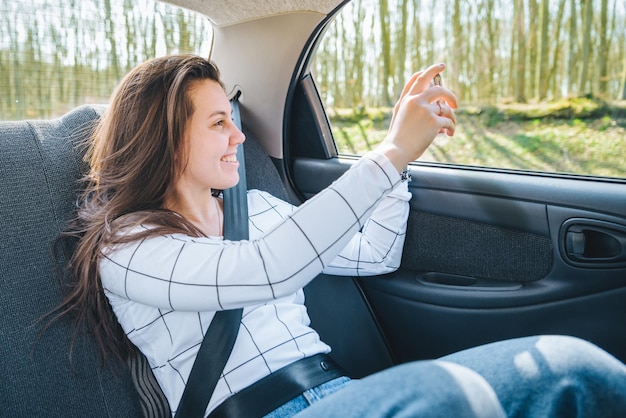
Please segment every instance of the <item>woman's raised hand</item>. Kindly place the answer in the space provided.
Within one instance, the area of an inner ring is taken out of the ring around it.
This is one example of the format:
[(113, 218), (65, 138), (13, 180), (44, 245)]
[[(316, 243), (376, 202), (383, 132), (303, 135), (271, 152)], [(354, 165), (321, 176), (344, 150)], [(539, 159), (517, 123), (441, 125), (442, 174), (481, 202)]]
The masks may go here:
[(453, 109), (457, 107), (457, 100), (455, 94), (441, 86), (434, 86), (432, 82), (434, 77), (445, 69), (445, 64), (438, 64), (430, 67), (423, 71), (415, 73), (405, 85), (398, 101), (395, 106), (387, 135), (383, 142), (378, 146), (377, 151), (383, 153), (400, 172), (410, 162), (420, 157), (426, 150), (438, 133), (444, 132), (450, 135), (454, 134), (456, 120)]

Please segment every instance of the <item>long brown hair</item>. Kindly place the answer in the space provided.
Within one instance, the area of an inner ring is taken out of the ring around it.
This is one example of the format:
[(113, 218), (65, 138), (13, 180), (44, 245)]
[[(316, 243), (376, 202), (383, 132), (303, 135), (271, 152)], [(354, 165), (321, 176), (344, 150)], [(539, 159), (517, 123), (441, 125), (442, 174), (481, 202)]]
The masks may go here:
[[(90, 168), (84, 180), (85, 187), (80, 199), (76, 218), (60, 239), (77, 242), (66, 269), (69, 279), (66, 295), (60, 305), (49, 315), (53, 322), (69, 315), (74, 321), (73, 343), (78, 333), (85, 329), (92, 333), (105, 363), (110, 353), (122, 362), (135, 350), (118, 323), (105, 295), (99, 276), (98, 267), (103, 247), (141, 239), (148, 235), (181, 232), (194, 236), (202, 236), (201, 232), (185, 219), (173, 212), (162, 208), (165, 194), (177, 174), (183, 171), (186, 159), (183, 141), (187, 122), (194, 111), (189, 92), (198, 81), (210, 79), (221, 84), (218, 68), (204, 58), (188, 55), (176, 55), (150, 60), (133, 69), (119, 84), (112, 97), (110, 105), (92, 135), (85, 158)], [(118, 233), (121, 229), (128, 230), (144, 222), (157, 227), (131, 235)]]

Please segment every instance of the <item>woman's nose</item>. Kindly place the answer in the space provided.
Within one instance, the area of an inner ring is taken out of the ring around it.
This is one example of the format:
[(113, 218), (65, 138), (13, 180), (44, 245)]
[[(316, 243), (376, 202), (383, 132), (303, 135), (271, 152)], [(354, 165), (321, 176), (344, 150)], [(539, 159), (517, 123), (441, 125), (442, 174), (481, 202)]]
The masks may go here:
[(233, 132), (230, 137), (230, 142), (234, 144), (240, 144), (244, 142), (246, 138), (244, 133), (236, 126), (233, 126)]

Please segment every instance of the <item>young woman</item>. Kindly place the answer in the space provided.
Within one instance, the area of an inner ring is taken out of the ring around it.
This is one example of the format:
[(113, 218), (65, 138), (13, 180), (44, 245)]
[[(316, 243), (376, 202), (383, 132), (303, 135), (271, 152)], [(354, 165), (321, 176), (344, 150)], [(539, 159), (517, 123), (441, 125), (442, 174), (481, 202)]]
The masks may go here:
[[(376, 150), (367, 154), (331, 186), (297, 208), (261, 191), (248, 192), (250, 241), (224, 241), (222, 203), (218, 192), (238, 183), (236, 149), (245, 139), (231, 119), (231, 107), (214, 64), (196, 56), (171, 56), (147, 61), (130, 72), (117, 88), (110, 105), (91, 141), (88, 184), (80, 202), (78, 217), (69, 234), (80, 238), (70, 266), (76, 284), (60, 309), (75, 314), (78, 326), (90, 327), (105, 357), (110, 353), (124, 361), (136, 347), (146, 356), (175, 414), (197, 352), (216, 310), (244, 308), (236, 343), (205, 413), (228, 415), (220, 405), (236, 402), (250, 388), (269, 394), (267, 385), (283, 372), (331, 350), (309, 326), (302, 288), (321, 272), (343, 275), (382, 274), (400, 266), (410, 195), (400, 173), (408, 163), (421, 156), (438, 132), (454, 133), (456, 98), (451, 92), (430, 82), (445, 66), (437, 64), (411, 77), (395, 108), (387, 137)], [(270, 410), (255, 412), (276, 417), (301, 416), (500, 416), (508, 415), (605, 416), (626, 410), (626, 366), (596, 347), (574, 338), (540, 337), (502, 342), (456, 354), (446, 359), (402, 365), (358, 381), (331, 374), (331, 379)], [(318, 364), (329, 366), (324, 357)]]

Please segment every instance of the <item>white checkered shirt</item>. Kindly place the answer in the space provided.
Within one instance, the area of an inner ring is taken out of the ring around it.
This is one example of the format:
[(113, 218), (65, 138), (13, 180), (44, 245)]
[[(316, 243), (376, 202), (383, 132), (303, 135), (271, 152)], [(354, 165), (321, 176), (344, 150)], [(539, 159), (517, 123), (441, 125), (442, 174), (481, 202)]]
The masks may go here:
[(370, 152), (328, 188), (297, 208), (264, 192), (252, 191), (248, 192), (250, 239), (245, 241), (226, 241), (219, 238), (193, 238), (182, 234), (158, 235), (114, 249), (108, 249), (100, 266), (101, 280), (117, 318), (130, 339), (146, 356), (175, 413), (200, 344), (216, 310), (244, 307), (243, 318), (235, 346), (207, 409), (207, 414), (228, 397), (278, 369), (295, 361), (330, 349), (309, 326), (302, 288), (319, 273), (354, 276), (388, 273), (398, 268), (405, 236), (409, 194), (397, 171), (385, 157)]

